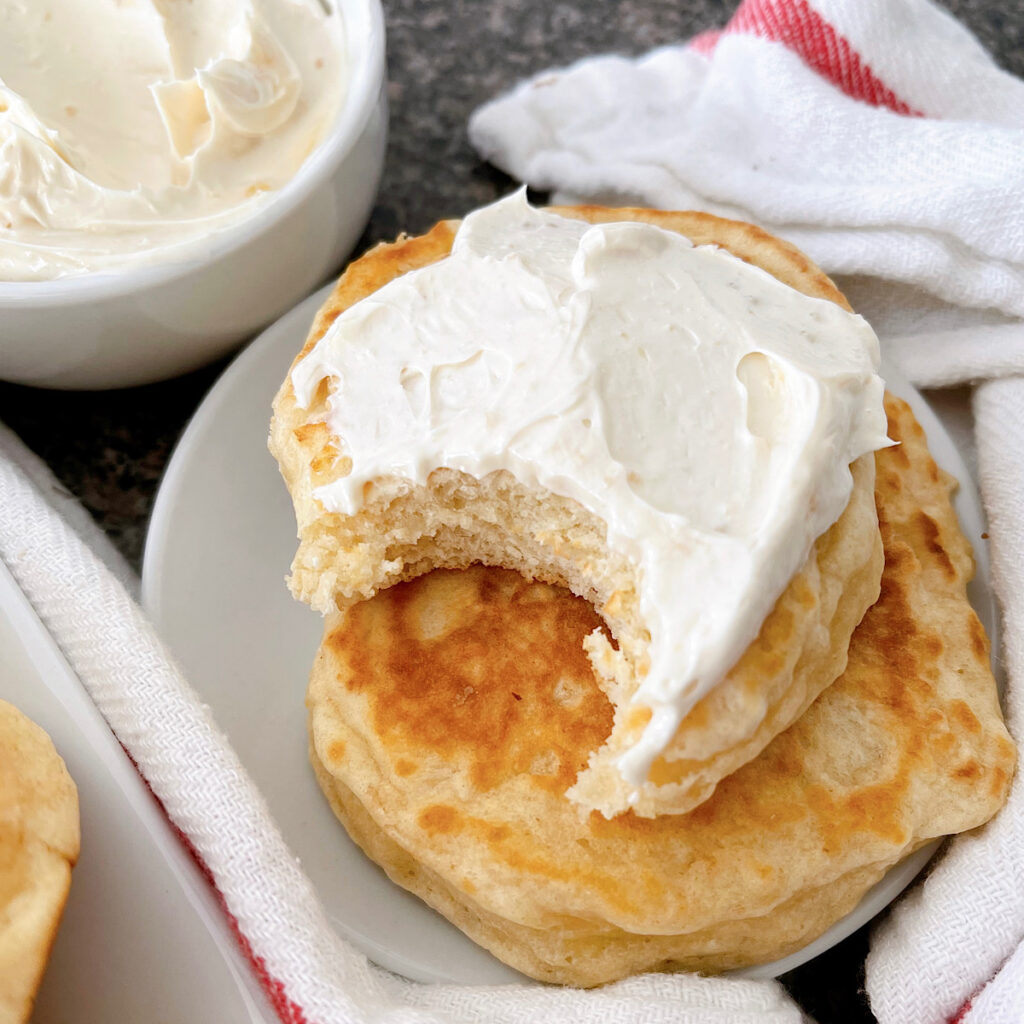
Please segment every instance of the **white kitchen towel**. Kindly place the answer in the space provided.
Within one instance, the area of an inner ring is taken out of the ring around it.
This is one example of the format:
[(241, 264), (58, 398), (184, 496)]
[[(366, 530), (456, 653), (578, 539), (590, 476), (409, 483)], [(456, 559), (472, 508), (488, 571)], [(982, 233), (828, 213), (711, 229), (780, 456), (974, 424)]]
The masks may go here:
[[(888, 355), (921, 387), (980, 382), (974, 400), (981, 487), (990, 522), (994, 586), (1003, 608), (1007, 722), (1019, 741), (1024, 735), (1024, 377), (1024, 204), (1024, 83), (997, 68), (971, 34), (929, 0), (744, 0), (726, 28), (636, 59), (601, 55), (566, 69), (542, 72), (475, 112), (468, 132), (480, 155), (533, 187), (554, 192), (554, 200), (698, 209), (752, 221), (795, 243), (837, 278), (853, 305), (875, 325)], [(877, 930), (867, 964), (867, 991), (882, 1024), (1024, 1021), (1024, 789), (1018, 776), (1004, 812), (981, 832), (955, 840), (930, 875)]]
[[(867, 986), (873, 1010), (883, 1024), (955, 1020), (959, 1024), (1020, 1024), (1024, 1019), (1024, 789), (1019, 771), (1003, 811), (983, 829), (956, 839), (922, 885), (908, 895), (873, 936), (867, 964)], [(1009, 681), (1003, 704), (1008, 726), (1019, 743), (1024, 736), (1024, 377), (1011, 377), (981, 384), (975, 391), (974, 404), (981, 490), (988, 517), (993, 584), (1003, 612), (1003, 661)]]
[(27, 448), (13, 432), (0, 422), (0, 452), (18, 467), (66, 520), (93, 552), (135, 598), (139, 595), (139, 581), (137, 576), (103, 530), (96, 524), (82, 505), (56, 478), (45, 462)]
[[(567, 1024), (801, 1024), (801, 1012), (776, 983), (675, 976), (648, 976), (587, 992), (531, 984), (485, 987), (422, 985), (401, 979), (375, 966), (334, 932), (311, 884), (272, 821), (264, 801), (234, 753), (124, 585), (43, 494), (59, 491), (55, 481), (8, 431), (0, 430), (0, 555), (75, 672), (221, 894), (235, 930), (274, 1011), (285, 1024), (532, 1024), (543, 1020)], [(79, 527), (84, 514), (79, 507), (71, 516)]]

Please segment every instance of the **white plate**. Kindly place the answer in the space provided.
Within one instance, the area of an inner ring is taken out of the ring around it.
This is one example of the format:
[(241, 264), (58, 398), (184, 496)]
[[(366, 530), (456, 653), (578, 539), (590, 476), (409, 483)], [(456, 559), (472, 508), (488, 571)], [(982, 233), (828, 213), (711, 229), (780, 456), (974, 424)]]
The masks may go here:
[(0, 561), (0, 697), (15, 705), (49, 733), (79, 789), (82, 839), (81, 857), (73, 873), (68, 903), (32, 1018), (36, 1024), (101, 1024), (147, 1021), (180, 1024), (215, 1020), (224, 1024), (255, 1024), (276, 1021), (241, 954), (207, 883), (172, 831), (154, 799), (4, 565)]
[[(489, 955), (415, 897), (396, 886), (349, 841), (320, 792), (308, 764), (304, 694), (309, 670), (321, 637), (321, 618), (291, 598), (283, 582), (296, 546), (294, 516), (287, 492), (266, 446), (271, 400), (328, 290), (324, 288), (273, 325), (230, 366), (202, 403), (171, 459), (154, 508), (143, 567), (143, 603), (264, 794), (286, 838), (314, 882), (337, 929), (376, 962), (415, 980), (483, 984), (521, 980), (521, 976)], [(979, 561), (971, 598), (990, 636), (995, 627), (980, 504), (966, 467), (944, 428), (912, 387), (889, 369), (886, 374), (891, 390), (907, 399), (927, 432), (934, 458), (963, 482), (956, 508)], [(747, 970), (745, 976), (764, 977), (782, 974), (840, 941), (888, 904), (922, 868), (932, 851), (929, 847), (892, 869), (852, 913), (808, 947), (778, 962)]]

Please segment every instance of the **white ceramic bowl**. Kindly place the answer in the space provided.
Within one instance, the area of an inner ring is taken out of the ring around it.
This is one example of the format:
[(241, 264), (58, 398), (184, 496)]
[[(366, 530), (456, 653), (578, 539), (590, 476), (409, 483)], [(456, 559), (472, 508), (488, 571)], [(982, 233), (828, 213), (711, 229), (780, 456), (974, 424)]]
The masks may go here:
[(361, 234), (375, 198), (383, 162), (387, 128), (383, 16), (379, 0), (334, 0), (344, 19), (351, 71), (347, 98), (331, 134), (275, 198), (257, 214), (221, 232), (211, 246), (191, 260), (35, 282), (0, 282), (0, 379), (54, 388), (111, 388), (145, 383), (184, 373), (219, 357), (298, 301), (337, 268)]

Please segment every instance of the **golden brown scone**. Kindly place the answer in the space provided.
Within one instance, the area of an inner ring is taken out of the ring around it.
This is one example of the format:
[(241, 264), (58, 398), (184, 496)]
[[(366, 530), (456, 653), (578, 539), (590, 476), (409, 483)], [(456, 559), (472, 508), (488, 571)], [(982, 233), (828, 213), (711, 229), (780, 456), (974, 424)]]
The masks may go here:
[[(583, 806), (611, 816), (629, 808), (642, 816), (685, 812), (708, 797), (719, 780), (758, 754), (773, 737), (792, 723), (843, 669), (851, 632), (878, 594), (882, 555), (873, 498), (874, 461), (867, 455), (853, 464), (854, 489), (845, 512), (819, 542), (765, 621), (759, 634), (725, 679), (692, 709), (639, 791), (627, 785), (616, 768), (619, 755), (633, 745), (648, 718), (623, 711), (643, 674), (648, 638), (639, 607), (635, 564), (607, 546), (605, 524), (575, 501), (522, 485), (504, 471), (480, 479), (449, 469), (435, 470), (424, 487), (393, 478), (373, 482), (366, 506), (353, 517), (325, 511), (313, 491), (348, 473), (350, 465), (324, 423), (329, 391), (324, 383), (310, 409), (298, 408), (289, 378), (275, 400), (270, 443), (293, 497), (301, 541), (292, 568), (291, 586), (295, 595), (326, 614), (437, 567), (460, 568), (476, 563), (513, 568), (527, 578), (561, 583), (599, 608), (616, 645), (599, 635), (586, 642), (605, 689), (619, 711), (605, 745), (592, 753), (569, 797)], [(699, 244), (717, 244), (806, 294), (849, 307), (831, 281), (796, 249), (753, 226), (700, 214), (576, 206), (557, 211), (587, 221), (640, 220), (680, 232)], [(320, 311), (302, 353), (308, 352), (340, 312), (405, 272), (441, 259), (449, 252), (457, 223), (444, 221), (425, 235), (378, 247), (349, 267)]]
[(27, 1021), (53, 943), (69, 889), (71, 872), (79, 851), (79, 820), (77, 790), (47, 734), (11, 705), (0, 700), (0, 904), (0, 1023)]
[(437, 573), (395, 587), (330, 618), (312, 675), (308, 699), (313, 767), (331, 805), (357, 843), (399, 883), (417, 894), (507, 963), (541, 980), (589, 987), (642, 971), (687, 969), (714, 972), (779, 958), (805, 945), (851, 909), (892, 864), (932, 838), (979, 826), (1002, 805), (1014, 767), (1016, 752), (1002, 722), (985, 633), (965, 596), (974, 563), (949, 501), (954, 480), (937, 468), (908, 405), (889, 398), (890, 434), (903, 444), (877, 453), (876, 494), (886, 559), (880, 598), (854, 632), (845, 673), (755, 759), (719, 783), (712, 797), (687, 814), (644, 819), (630, 812), (609, 820), (571, 805), (564, 793), (612, 725), (613, 712), (580, 648), (580, 639), (599, 622), (591, 606), (566, 592), (495, 568)]

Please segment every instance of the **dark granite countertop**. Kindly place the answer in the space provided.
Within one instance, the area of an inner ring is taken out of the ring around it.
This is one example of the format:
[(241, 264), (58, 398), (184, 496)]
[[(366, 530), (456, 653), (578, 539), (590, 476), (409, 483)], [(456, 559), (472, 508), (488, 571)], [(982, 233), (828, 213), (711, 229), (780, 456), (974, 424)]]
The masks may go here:
[[(370, 222), (353, 255), (404, 230), (416, 234), (440, 218), (457, 215), (509, 191), (511, 180), (478, 161), (466, 140), (465, 125), (472, 109), (528, 74), (590, 54), (611, 51), (637, 53), (725, 23), (737, 0), (469, 0), (383, 0), (387, 16), (391, 130), (383, 183)], [(137, 568), (140, 564), (147, 522), (158, 483), (172, 448), (192, 412), (226, 364), (222, 362), (177, 380), (123, 391), (75, 393), (46, 391), (0, 383), (0, 419), (16, 431), (53, 469)], [(868, 930), (863, 929), (829, 952), (782, 979), (810, 1014), (823, 1024), (872, 1021), (860, 988)], [(1006, 69), (1024, 77), (1024, 6), (1017, 0), (940, 0), (968, 26)]]

